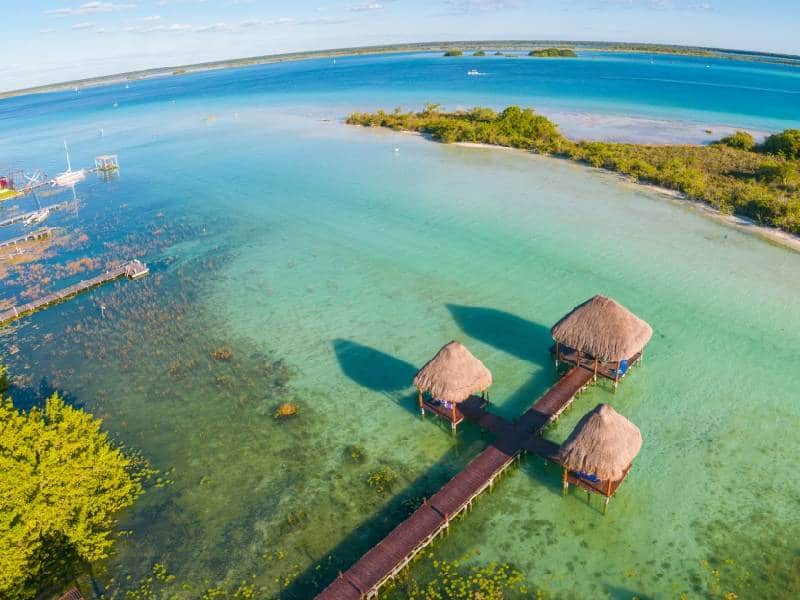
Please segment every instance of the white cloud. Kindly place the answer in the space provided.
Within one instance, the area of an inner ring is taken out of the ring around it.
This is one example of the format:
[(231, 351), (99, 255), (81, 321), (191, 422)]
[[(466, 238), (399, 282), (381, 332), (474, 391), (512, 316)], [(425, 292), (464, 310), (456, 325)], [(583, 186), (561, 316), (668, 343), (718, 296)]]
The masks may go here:
[(146, 16), (142, 18), (143, 21), (152, 22), (161, 20), (162, 17), (159, 15), (153, 15), (149, 16)]
[(85, 30), (90, 29), (94, 27), (94, 24), (90, 22), (80, 22), (82, 23), (77, 23), (72, 25), (71, 28), (73, 30)]
[(296, 20), (286, 17), (279, 17), (281, 18), (265, 19), (251, 19), (243, 21), (239, 24), (239, 28), (244, 29), (251, 29), (261, 27), (276, 25), (284, 25), (294, 23)]
[(364, 12), (369, 11), (380, 10), (384, 8), (382, 4), (375, 2), (368, 3), (348, 6), (347, 10), (353, 12)]
[(522, 7), (524, 1), (520, 0), (445, 0), (444, 2), (449, 12), (461, 14), (470, 13), (492, 12), (509, 9), (516, 9)]
[(223, 22), (216, 23), (202, 26), (193, 27), (193, 31), (202, 33), (209, 32), (230, 32), (234, 30), (234, 26)]
[(68, 8), (52, 9), (44, 11), (45, 14), (59, 16), (80, 15), (84, 15), (113, 12), (135, 8), (137, 5), (132, 3), (118, 4), (112, 2), (92, 1), (80, 5), (76, 7)]

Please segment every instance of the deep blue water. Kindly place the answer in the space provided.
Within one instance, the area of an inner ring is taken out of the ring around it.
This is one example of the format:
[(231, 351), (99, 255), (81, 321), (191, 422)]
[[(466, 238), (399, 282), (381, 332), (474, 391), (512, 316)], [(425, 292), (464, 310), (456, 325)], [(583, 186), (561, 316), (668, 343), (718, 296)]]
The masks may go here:
[[(538, 109), (674, 119), (771, 130), (800, 124), (800, 67), (699, 57), (582, 52), (577, 59), (533, 59), (526, 57), (463, 57), (444, 59), (438, 54), (404, 54), (337, 58), (335, 63), (328, 58), (213, 71), (133, 82), (127, 90), (124, 83), (88, 89), (13, 98), (0, 102), (0, 121), (13, 121), (15, 128), (52, 113), (54, 101), (65, 114), (112, 111), (114, 102), (129, 107), (161, 103), (165, 101), (194, 102), (234, 97), (267, 104), (327, 105), (337, 107), (373, 109), (379, 106), (415, 108), (426, 102), (440, 102), (449, 107), (478, 104), (501, 107), (514, 102)], [(468, 77), (465, 72), (474, 68), (485, 74), (478, 77)]]

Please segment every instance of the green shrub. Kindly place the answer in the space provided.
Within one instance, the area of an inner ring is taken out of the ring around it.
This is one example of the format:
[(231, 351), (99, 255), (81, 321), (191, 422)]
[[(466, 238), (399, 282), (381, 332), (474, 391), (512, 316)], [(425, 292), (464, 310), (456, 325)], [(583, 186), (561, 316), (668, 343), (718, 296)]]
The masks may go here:
[(577, 55), (572, 49), (566, 48), (545, 48), (543, 49), (536, 49), (529, 52), (528, 56), (535, 57), (577, 57)]
[(780, 155), (788, 159), (800, 159), (800, 130), (796, 129), (787, 129), (780, 133), (774, 134), (768, 137), (761, 146), (761, 150), (770, 154)]
[(445, 58), (446, 57), (455, 57), (462, 56), (463, 52), (460, 50), (449, 50), (444, 53)]
[(751, 134), (745, 131), (736, 131), (736, 132), (717, 141), (716, 144), (723, 145), (730, 147), (749, 151), (755, 148), (756, 144), (755, 140)]

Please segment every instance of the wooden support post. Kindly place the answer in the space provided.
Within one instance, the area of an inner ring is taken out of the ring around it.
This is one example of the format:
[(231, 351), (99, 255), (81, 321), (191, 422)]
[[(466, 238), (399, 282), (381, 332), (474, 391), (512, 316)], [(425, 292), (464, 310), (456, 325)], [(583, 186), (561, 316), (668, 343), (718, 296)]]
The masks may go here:
[(564, 468), (563, 473), (563, 482), (562, 495), (566, 496), (568, 492), (569, 483), (568, 480), (568, 472), (567, 468)]
[(576, 350), (576, 367), (580, 367), (581, 365), (581, 352), (578, 350)]
[(618, 386), (619, 378), (620, 361), (617, 361), (617, 366), (615, 370), (615, 376), (614, 381), (613, 388), (614, 394), (616, 391)]
[(421, 413), (421, 415), (424, 419), (425, 414), (424, 405), (423, 394), (421, 390), (422, 389), (417, 388), (418, 390), (418, 401)]
[(451, 407), (451, 428), (454, 433), (456, 430), (456, 412), (455, 403), (453, 403)]
[(608, 486), (606, 496), (604, 504), (603, 514), (605, 515), (607, 511), (607, 509), (611, 494), (611, 485), (612, 483), (609, 479)]
[(559, 366), (560, 354), (560, 346), (558, 342), (556, 342), (555, 362), (555, 366), (557, 367)]
[(594, 369), (593, 380), (596, 384), (597, 378), (599, 362), (597, 357), (595, 357), (594, 365)]

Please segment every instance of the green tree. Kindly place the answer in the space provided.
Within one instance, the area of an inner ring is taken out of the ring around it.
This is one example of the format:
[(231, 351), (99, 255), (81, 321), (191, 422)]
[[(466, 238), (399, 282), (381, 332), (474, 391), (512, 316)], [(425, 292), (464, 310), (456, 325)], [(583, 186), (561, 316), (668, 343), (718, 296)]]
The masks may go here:
[(736, 132), (719, 140), (716, 144), (723, 145), (743, 150), (750, 151), (754, 149), (756, 145), (755, 140), (751, 134), (745, 131), (736, 131)]
[(45, 592), (57, 590), (82, 573), (90, 563), (108, 557), (113, 545), (117, 513), (131, 505), (142, 491), (140, 468), (108, 439), (107, 434), (101, 431), (101, 421), (90, 414), (67, 405), (55, 394), (47, 400), (43, 409), (34, 408), (27, 412), (17, 410), (10, 399), (0, 399), (0, 597), (11, 599), (35, 598)]
[(449, 50), (444, 53), (445, 58), (446, 57), (456, 57), (464, 55), (462, 50), (455, 49), (453, 50)]
[(761, 148), (765, 153), (781, 155), (788, 159), (800, 159), (800, 129), (787, 129), (780, 133), (774, 134), (768, 137), (764, 142)]

